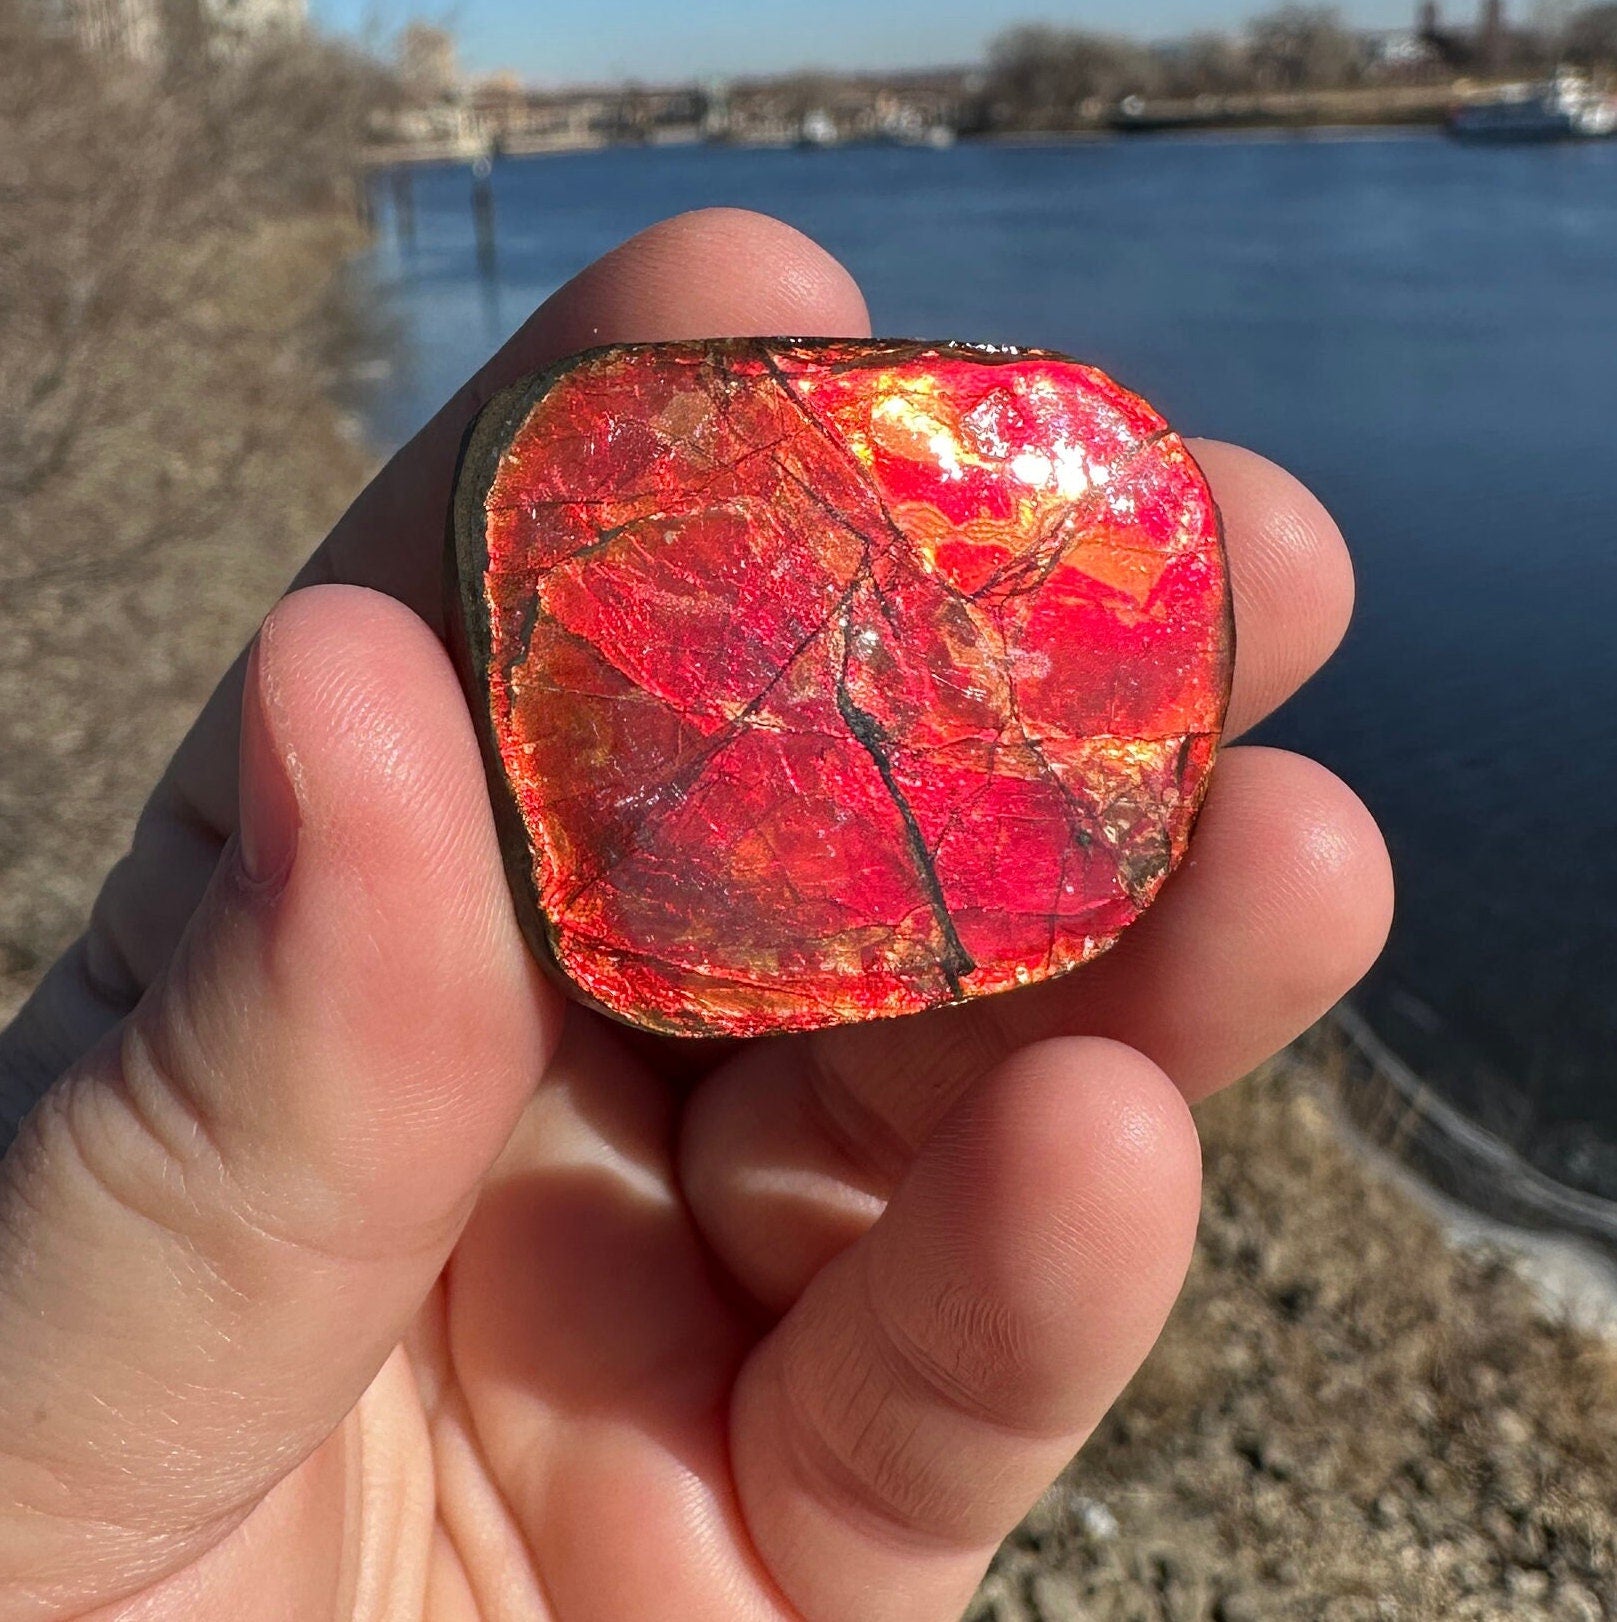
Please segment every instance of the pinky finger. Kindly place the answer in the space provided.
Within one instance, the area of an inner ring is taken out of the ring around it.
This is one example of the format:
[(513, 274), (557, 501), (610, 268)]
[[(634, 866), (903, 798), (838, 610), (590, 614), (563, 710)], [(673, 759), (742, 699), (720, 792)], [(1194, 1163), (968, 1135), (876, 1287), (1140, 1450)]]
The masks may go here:
[(958, 1615), (997, 1544), (1082, 1443), (1150, 1349), (1182, 1281), (1194, 1233), (1199, 1189), (1199, 1149), (1187, 1109), (1173, 1084), (1138, 1052), (1101, 1039), (1047, 1041), (1011, 1057), (974, 1089), (928, 1140), (882, 1217), (866, 1235), (829, 1265), (753, 1355), (737, 1384), (732, 1420), (733, 1461), (741, 1502), (755, 1545), (796, 1613), (811, 1622), (858, 1616), (871, 1622), (897, 1622)]

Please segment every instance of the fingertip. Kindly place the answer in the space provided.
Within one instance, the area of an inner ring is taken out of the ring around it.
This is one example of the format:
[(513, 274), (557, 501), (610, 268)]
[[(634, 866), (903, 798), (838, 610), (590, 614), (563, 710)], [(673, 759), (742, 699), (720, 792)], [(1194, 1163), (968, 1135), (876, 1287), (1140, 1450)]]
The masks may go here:
[(1016, 1051), (985, 1083), (1002, 1118), (1009, 1157), (1022, 1176), (1044, 1169), (1054, 1178), (1069, 1180), (1081, 1169), (1087, 1187), (1127, 1204), (1148, 1183), (1168, 1189), (1196, 1188), (1200, 1173), (1200, 1141), (1183, 1095), (1162, 1068), (1140, 1050), (1108, 1037), (1054, 1036)]
[(300, 821), (296, 859), (262, 931), (262, 971), (288, 1045), (310, 1045), (345, 1084), (299, 1104), (341, 1154), (386, 1166), (403, 1210), (427, 1183), (460, 1183), (497, 1148), (553, 1047), (560, 1027), (559, 1001), (521, 940), (504, 874), (475, 733), (449, 657), (429, 628), (397, 600), (368, 589), (330, 584), (293, 592), (268, 616), (260, 635), (247, 702), (261, 701), (273, 745), (295, 787)]
[[(1116, 951), (1093, 965), (1082, 990), (1097, 1021), (1124, 1030), (1149, 1029), (1155, 1054), (1166, 1059), (1180, 1088), (1195, 1102), (1295, 1038), (1351, 989), (1373, 964), (1386, 940), (1393, 909), (1393, 877), (1385, 843), (1367, 807), (1337, 776), (1311, 759), (1278, 749), (1243, 745), (1222, 755), (1190, 855), (1151, 911), (1130, 930)], [(1221, 994), (1212, 1001), (1189, 976), (1221, 979)], [(1221, 965), (1246, 965), (1238, 975), (1208, 964)]]
[(329, 645), (333, 652), (364, 649), (368, 656), (396, 646), (407, 654), (443, 653), (441, 642), (421, 618), (392, 595), (363, 586), (339, 583), (310, 585), (287, 592), (270, 610), (260, 628), (258, 641), (266, 656), (272, 649), (292, 649), (279, 655), (277, 663), (289, 674), (318, 646)]
[[(1287, 884), (1269, 892), (1266, 916), (1256, 921), (1271, 924), (1273, 956), (1317, 1002), (1322, 987), (1331, 989), (1333, 1001), (1352, 987), (1373, 964), (1385, 943), (1393, 914), (1394, 884), (1389, 854), (1377, 823), (1359, 796), (1332, 771), (1308, 757), (1278, 749), (1248, 746), (1229, 753), (1219, 770), (1224, 774), (1222, 822), (1233, 832), (1243, 827), (1247, 848), (1287, 875)], [(1300, 939), (1295, 924), (1300, 915), (1313, 923), (1308, 939)]]
[(865, 1237), (826, 1267), (750, 1360), (737, 1384), (732, 1429), (737, 1487), (755, 1544), (802, 1615), (871, 1613), (873, 1594), (902, 1594), (891, 1614), (956, 1613), (989, 1550), (1071, 1455), (1134, 1372), (1160, 1330), (1182, 1280), (1195, 1223), (1197, 1148), (1186, 1108), (1165, 1075), (1144, 1056), (1104, 1039), (1066, 1038), (1036, 1043), (1008, 1059), (970, 1091), (927, 1140), (883, 1215)]
[(799, 230), (771, 216), (739, 208), (707, 208), (677, 215), (649, 227), (612, 250), (557, 293), (535, 317), (535, 327), (543, 328), (548, 348), (562, 350), (604, 343), (720, 336), (798, 335), (864, 336), (870, 329), (863, 296), (850, 273), (830, 254)]
[[(1103, 1038), (1062, 1037), (1036, 1043), (1010, 1057), (975, 1088), (928, 1142), (884, 1218), (871, 1232), (869, 1260), (874, 1292), (923, 1339), (934, 1336), (937, 1357), (957, 1356), (974, 1389), (1007, 1424), (1033, 1429), (1086, 1429), (1144, 1355), (1170, 1309), (1188, 1265), (1199, 1208), (1200, 1144), (1185, 1100), (1162, 1070), (1137, 1050)], [(984, 1322), (957, 1321), (950, 1301)]]
[(246, 706), (258, 705), (294, 786), (306, 831), (349, 879), (396, 887), (404, 871), (426, 880), (447, 864), (468, 859), (491, 825), (470, 718), (450, 662), (435, 634), (407, 607), (383, 593), (352, 586), (323, 584), (288, 593), (264, 620), (252, 660)]
[[(715, 207), (681, 213), (633, 240), (648, 256), (663, 259), (684, 274), (691, 262), (708, 263), (710, 258), (742, 272), (758, 296), (767, 301), (758, 314), (779, 312), (779, 319), (810, 318), (828, 335), (858, 336), (870, 330), (864, 295), (850, 272), (829, 252), (803, 232), (778, 218), (756, 211), (732, 207)], [(777, 321), (765, 335), (786, 331)]]
[[(1197, 1219), (1201, 1171), (1199, 1138), (1183, 1093), (1150, 1057), (1121, 1041), (1088, 1035), (1052, 1037), (1016, 1052), (983, 1083), (996, 1119), (987, 1137), (998, 1140), (1007, 1179), (1016, 1189), (1030, 1231), (1060, 1234), (1065, 1243), (1091, 1251), (1084, 1277), (1097, 1265), (1136, 1286), (1155, 1279), (1164, 1314), (1182, 1277)], [(1063, 1258), (1077, 1276), (1076, 1256)]]
[(250, 664), (267, 717), (280, 733), (294, 777), (307, 779), (317, 757), (334, 811), (355, 812), (358, 797), (418, 795), (447, 790), (457, 811), (471, 812), (481, 806), (456, 769), (475, 757), (475, 737), (454, 669), (439, 638), (413, 611), (387, 594), (357, 586), (319, 584), (291, 592), (276, 605), (262, 625)]
[(1226, 730), (1232, 738), (1257, 723), (1306, 682), (1328, 660), (1346, 633), (1354, 607), (1355, 583), (1350, 554), (1338, 525), (1313, 493), (1285, 469), (1242, 446), (1198, 439), (1190, 445), (1210, 484), (1224, 519), (1235, 608), (1237, 659)]

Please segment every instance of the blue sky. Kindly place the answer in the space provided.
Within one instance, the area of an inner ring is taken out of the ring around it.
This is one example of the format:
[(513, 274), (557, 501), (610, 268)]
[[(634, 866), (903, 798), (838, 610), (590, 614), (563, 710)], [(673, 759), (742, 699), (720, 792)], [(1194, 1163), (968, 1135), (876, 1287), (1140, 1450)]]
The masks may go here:
[[(1265, 5), (1266, 0), (1157, 0), (1144, 5), (1123, 0), (1092, 0), (1080, 7), (1027, 0), (739, 0), (587, 0), (569, 5), (526, 0), (310, 0), (317, 20), (342, 31), (388, 33), (413, 17), (449, 26), (460, 40), (462, 63), (474, 73), (509, 67), (535, 83), (551, 84), (636, 78), (655, 83), (718, 74), (782, 71), (800, 67), (883, 68), (978, 60), (992, 35), (1007, 25), (1031, 19), (1159, 37), (1207, 27), (1229, 27)], [(1415, 10), (1413, 0), (1347, 0), (1340, 8), (1349, 21), (1366, 27), (1404, 24)], [(1462, 0), (1449, 0), (1448, 12), (1474, 9)]]

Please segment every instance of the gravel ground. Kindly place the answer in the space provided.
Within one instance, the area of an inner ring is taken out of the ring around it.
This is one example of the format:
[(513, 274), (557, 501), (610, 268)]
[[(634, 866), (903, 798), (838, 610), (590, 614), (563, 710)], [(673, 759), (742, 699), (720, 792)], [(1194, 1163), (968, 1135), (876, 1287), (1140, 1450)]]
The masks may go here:
[(974, 1622), (1254, 1622), (1265, 1619), (1597, 1622), (1617, 1614), (1617, 1346), (1552, 1315), (1518, 1270), (1494, 1250), (1450, 1245), (1432, 1212), (1354, 1147), (1335, 1110), (1325, 1066), (1287, 1057), (1200, 1111), (1207, 1179), (1199, 1250), (1186, 1291), (1156, 1352), (1079, 1460), (1003, 1549), (970, 1614)]

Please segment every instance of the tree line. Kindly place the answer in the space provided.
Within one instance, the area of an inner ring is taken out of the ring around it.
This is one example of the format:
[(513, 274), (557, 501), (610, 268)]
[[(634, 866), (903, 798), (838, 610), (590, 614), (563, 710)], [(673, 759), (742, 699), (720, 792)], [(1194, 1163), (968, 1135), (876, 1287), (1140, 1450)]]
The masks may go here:
[(1534, 28), (1507, 27), (1493, 42), (1486, 62), (1479, 36), (1461, 31), (1421, 38), (1414, 53), (1388, 54), (1380, 43), (1350, 29), (1333, 6), (1285, 5), (1256, 17), (1237, 33), (1206, 32), (1164, 43), (1145, 43), (1123, 36), (1041, 25), (1021, 25), (1002, 34), (991, 44), (986, 92), (991, 123), (1049, 127), (1069, 122), (1085, 103), (1112, 104), (1128, 96), (1181, 98), (1272, 91), (1340, 89), (1427, 74), (1438, 76), (1468, 70), (1495, 73), (1540, 73), (1562, 62), (1599, 71), (1617, 70), (1617, 4), (1609, 1), (1580, 9), (1546, 13)]

